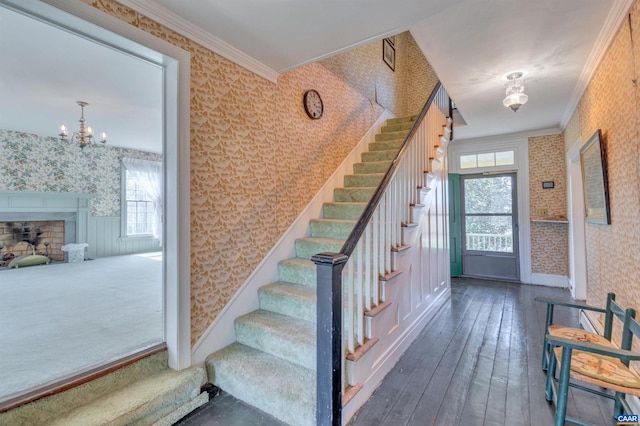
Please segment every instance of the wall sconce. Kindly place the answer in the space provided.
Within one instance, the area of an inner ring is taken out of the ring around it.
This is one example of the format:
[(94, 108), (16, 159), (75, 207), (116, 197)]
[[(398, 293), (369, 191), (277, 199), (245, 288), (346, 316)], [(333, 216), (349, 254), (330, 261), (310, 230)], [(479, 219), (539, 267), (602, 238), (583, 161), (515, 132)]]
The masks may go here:
[(523, 74), (520, 72), (515, 72), (507, 75), (508, 82), (506, 84), (506, 96), (503, 101), (503, 105), (515, 112), (523, 105), (527, 102), (529, 96), (524, 93), (524, 81), (522, 78)]

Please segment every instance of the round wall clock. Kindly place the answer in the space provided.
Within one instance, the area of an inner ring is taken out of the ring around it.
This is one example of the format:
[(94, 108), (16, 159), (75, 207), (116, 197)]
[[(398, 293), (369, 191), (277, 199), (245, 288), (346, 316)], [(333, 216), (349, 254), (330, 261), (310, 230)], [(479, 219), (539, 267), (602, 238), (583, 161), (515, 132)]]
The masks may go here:
[(323, 103), (321, 98), (319, 94), (316, 90), (311, 89), (306, 91), (303, 98), (303, 103), (306, 114), (312, 119), (318, 119), (322, 117), (323, 113)]

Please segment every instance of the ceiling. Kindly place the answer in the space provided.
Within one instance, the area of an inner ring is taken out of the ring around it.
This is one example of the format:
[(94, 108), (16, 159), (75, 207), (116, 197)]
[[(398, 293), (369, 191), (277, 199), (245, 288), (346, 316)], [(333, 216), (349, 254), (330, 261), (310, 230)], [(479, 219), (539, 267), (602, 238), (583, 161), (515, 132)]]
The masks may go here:
[[(297, 0), (121, 0), (144, 14), (153, 11), (156, 19), (201, 30), (220, 39), (275, 71), (280, 73), (388, 35), (410, 30), (456, 104), (468, 125), (457, 129), (456, 138), (460, 139), (564, 127), (597, 62), (597, 58), (629, 9), (632, 0), (338, 0), (317, 2)], [(523, 71), (529, 102), (515, 113), (501, 104), (505, 94), (506, 75), (515, 71)]]
[(92, 126), (97, 136), (106, 131), (109, 145), (133, 148), (153, 152), (162, 152), (162, 69), (151, 64), (2, 7), (0, 7), (0, 103), (0, 128), (37, 134), (45, 136), (57, 136), (62, 123), (72, 132), (78, 130), (81, 111), (75, 101), (85, 101), (89, 103), (84, 112), (88, 125)]
[[(564, 127), (604, 48), (630, 6), (632, 0), (336, 0), (317, 2), (298, 0), (118, 0), (123, 3), (274, 81), (280, 73), (386, 36), (410, 30), (469, 125), (456, 128), (457, 140), (493, 135)], [(62, 122), (75, 131), (80, 113), (76, 100), (89, 101), (84, 115), (97, 132), (107, 131), (110, 144), (158, 152), (161, 148), (161, 130), (162, 72), (159, 68), (0, 7), (0, 114), (0, 128), (55, 136)], [(529, 102), (515, 113), (502, 106), (507, 73), (523, 71)]]

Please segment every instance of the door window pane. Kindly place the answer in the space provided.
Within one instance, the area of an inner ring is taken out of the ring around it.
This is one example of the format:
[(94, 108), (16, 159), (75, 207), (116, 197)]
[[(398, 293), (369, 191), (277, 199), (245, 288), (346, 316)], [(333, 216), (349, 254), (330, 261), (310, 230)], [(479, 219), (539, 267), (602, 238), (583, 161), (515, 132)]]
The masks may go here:
[(464, 193), (465, 213), (468, 214), (478, 213), (483, 214), (510, 214), (512, 211), (512, 180), (510, 176), (495, 176), (470, 179), (464, 180)]
[(473, 251), (485, 251), (513, 253), (513, 225), (511, 216), (466, 216), (466, 249)]

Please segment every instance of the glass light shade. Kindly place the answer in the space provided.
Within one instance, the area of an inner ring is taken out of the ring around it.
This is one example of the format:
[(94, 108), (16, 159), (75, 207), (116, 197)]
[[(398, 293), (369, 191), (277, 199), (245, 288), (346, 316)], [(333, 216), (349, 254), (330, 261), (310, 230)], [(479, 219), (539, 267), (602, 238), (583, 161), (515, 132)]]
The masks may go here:
[(514, 93), (505, 97), (503, 101), (503, 105), (511, 109), (515, 112), (523, 105), (528, 101), (528, 95), (521, 93)]

